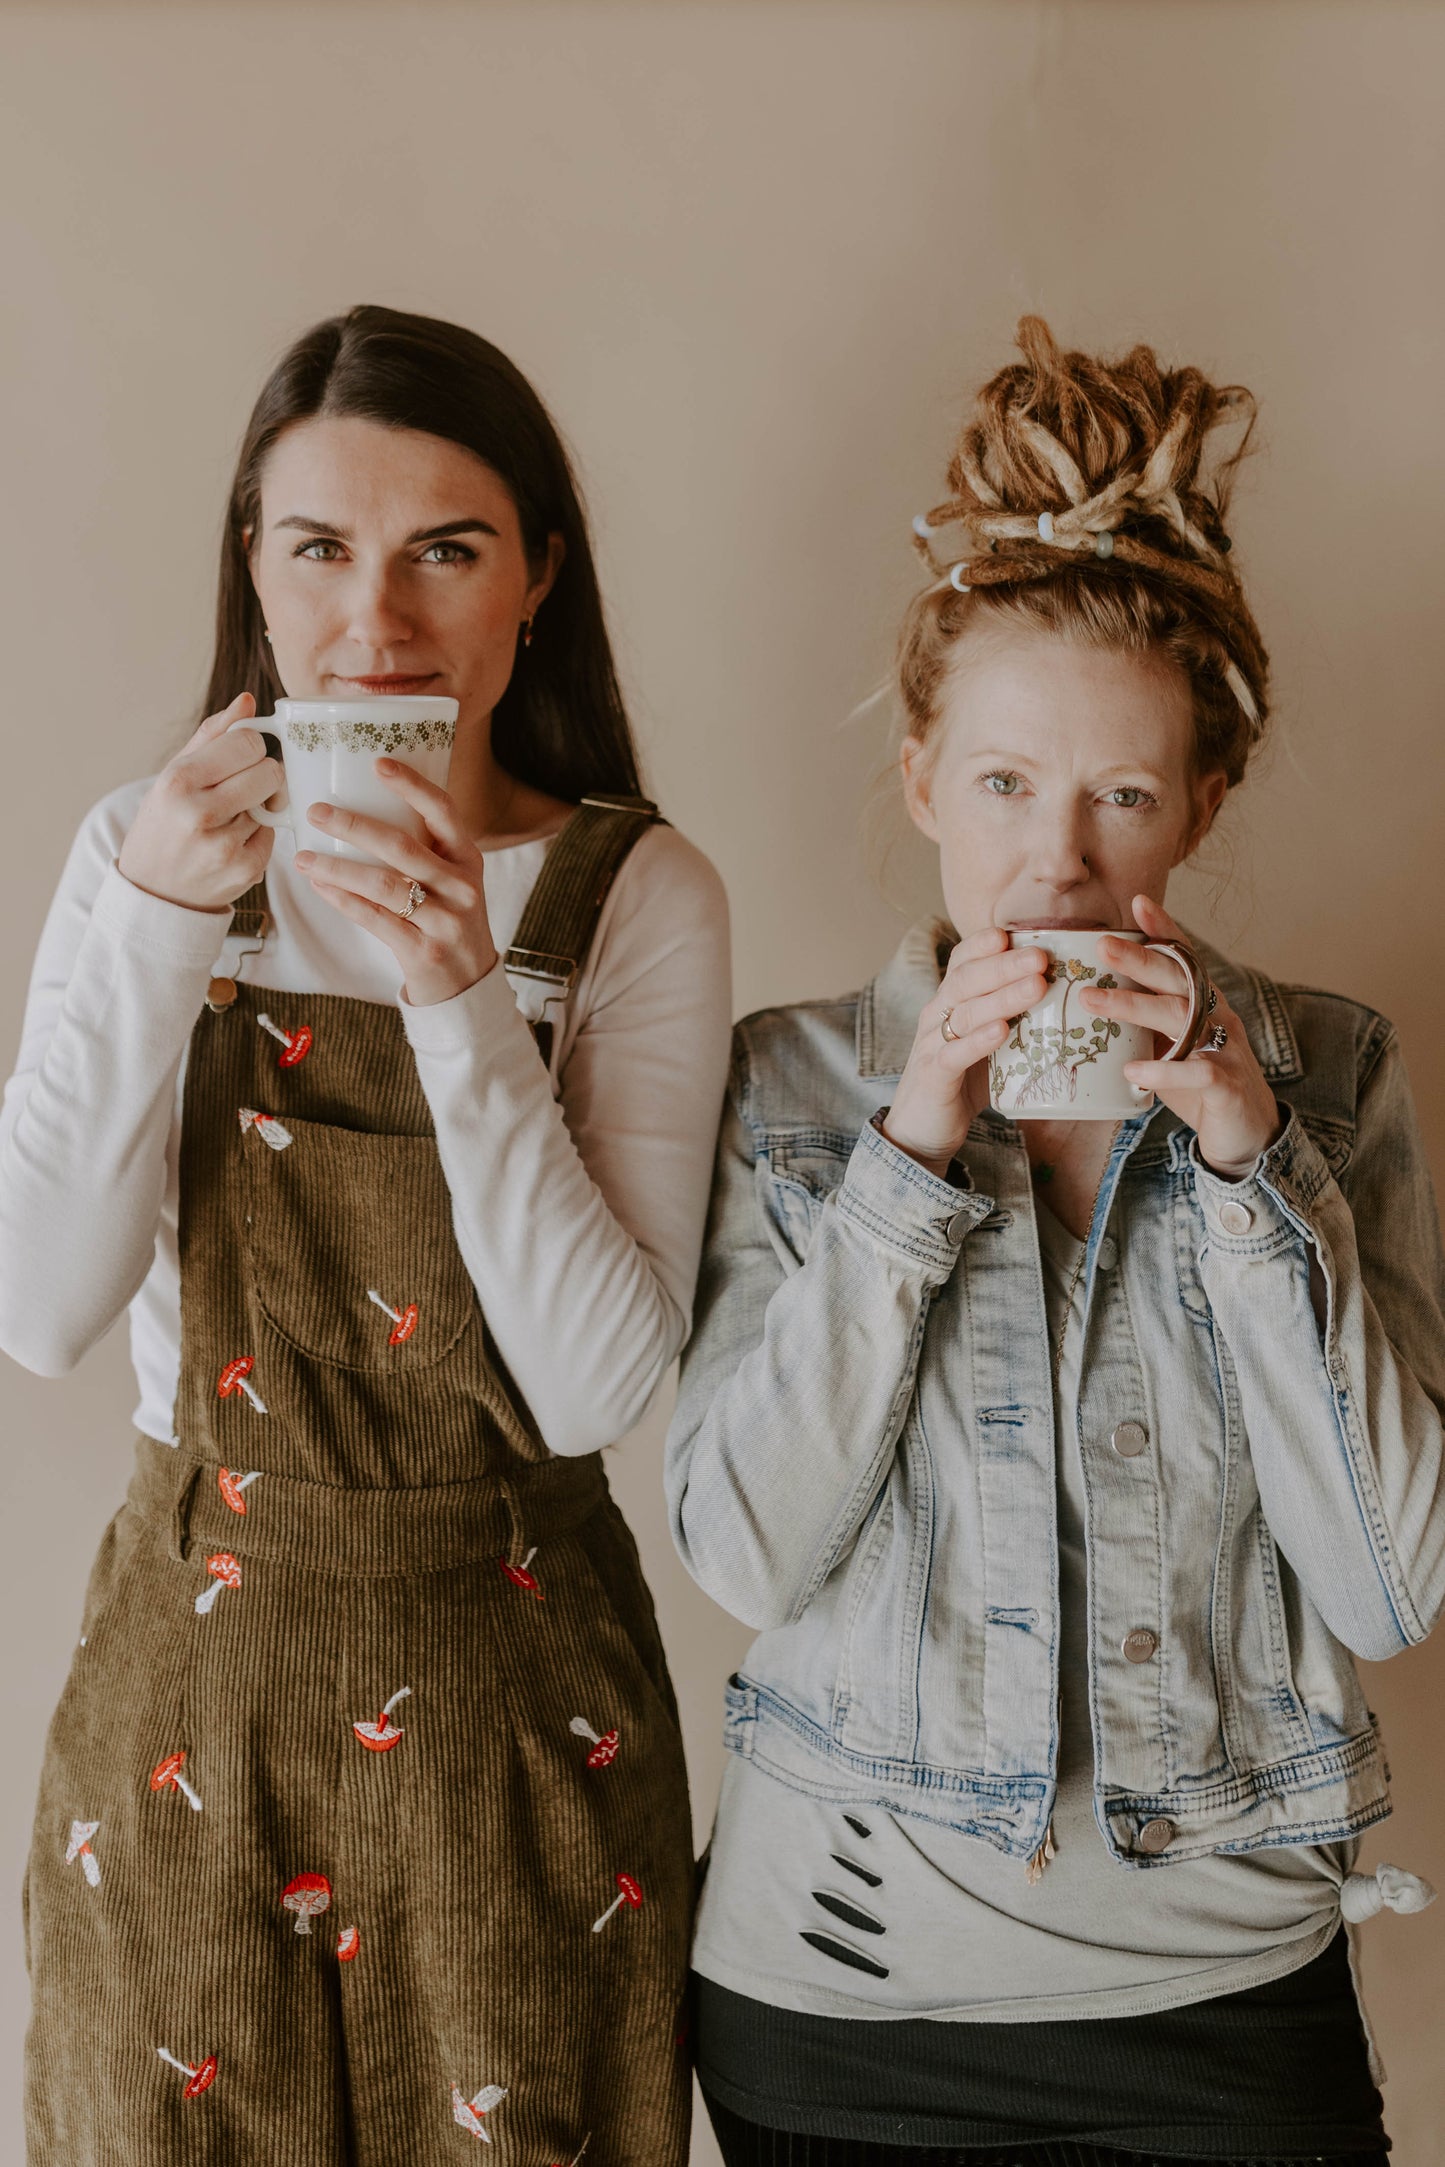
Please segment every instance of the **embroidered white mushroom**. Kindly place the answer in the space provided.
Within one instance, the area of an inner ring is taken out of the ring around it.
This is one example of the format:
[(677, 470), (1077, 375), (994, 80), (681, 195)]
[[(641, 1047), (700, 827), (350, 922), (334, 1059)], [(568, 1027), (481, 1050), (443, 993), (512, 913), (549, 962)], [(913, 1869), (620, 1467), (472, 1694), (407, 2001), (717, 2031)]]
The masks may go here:
[(355, 1734), (362, 1744), (375, 1753), (390, 1751), (404, 1734), (404, 1727), (391, 1722), (391, 1711), (405, 1698), (410, 1696), (412, 1689), (405, 1685), (388, 1700), (375, 1721), (357, 1721), (352, 1726)]
[(332, 1898), (332, 1887), (325, 1875), (307, 1873), (296, 1876), (283, 1890), (281, 1900), (283, 1906), (296, 1914), (296, 1932), (303, 1935), (310, 1934), (310, 1919), (324, 1912), (330, 1905)]
[(177, 1751), (165, 1757), (153, 1770), (150, 1779), (150, 1788), (156, 1792), (173, 1788), (187, 1799), (193, 1811), (201, 1812), (203, 1802), (180, 1772), (188, 1756), (183, 1751)]
[(101, 1823), (72, 1820), (64, 1862), (68, 1865), (78, 1856), (86, 1879), (92, 1887), (99, 1887), (101, 1879), (99, 1863), (90, 1847), (90, 1840), (98, 1831)]
[(456, 2084), (450, 2088), (454, 2121), (488, 2144), (493, 2142), (481, 2119), (507, 2096), (508, 2088), (493, 2084), (482, 2087), (469, 2101), (464, 2098)]

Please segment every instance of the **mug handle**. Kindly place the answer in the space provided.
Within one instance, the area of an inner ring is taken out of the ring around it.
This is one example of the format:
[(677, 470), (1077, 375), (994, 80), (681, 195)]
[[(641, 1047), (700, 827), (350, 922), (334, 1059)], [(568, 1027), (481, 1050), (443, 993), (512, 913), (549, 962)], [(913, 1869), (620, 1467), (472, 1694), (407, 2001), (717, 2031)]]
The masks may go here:
[(1183, 971), (1188, 981), (1189, 1012), (1183, 1029), (1160, 1059), (1167, 1061), (1185, 1060), (1192, 1053), (1200, 1038), (1207, 1013), (1209, 981), (1200, 959), (1186, 942), (1155, 941), (1142, 944), (1148, 950), (1170, 957)]
[[(275, 808), (269, 811), (266, 804), (248, 809), (251, 817), (260, 825), (273, 829), (284, 829), (294, 832), (294, 820), (290, 804), (289, 793), (284, 782), (275, 800), (266, 802)], [(254, 729), (265, 734), (265, 726), (277, 719), (274, 713), (239, 719), (228, 727), (226, 735), (242, 729)], [(279, 752), (274, 756), (281, 760), (284, 769), (284, 756)]]

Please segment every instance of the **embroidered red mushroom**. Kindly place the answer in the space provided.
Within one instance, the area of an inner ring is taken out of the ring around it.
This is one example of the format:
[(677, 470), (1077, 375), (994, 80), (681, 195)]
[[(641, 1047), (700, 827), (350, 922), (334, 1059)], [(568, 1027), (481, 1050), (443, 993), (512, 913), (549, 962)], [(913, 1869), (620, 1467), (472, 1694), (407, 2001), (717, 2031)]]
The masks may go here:
[(165, 1757), (153, 1770), (149, 1780), (152, 1791), (157, 1793), (167, 1789), (173, 1789), (185, 1797), (194, 1812), (202, 1811), (202, 1802), (196, 1792), (180, 1772), (188, 1756), (182, 1751), (177, 1751)]
[(301, 1025), (292, 1033), (276, 1025), (268, 1015), (261, 1013), (256, 1018), (258, 1025), (280, 1043), (283, 1049), (277, 1060), (278, 1067), (284, 1069), (294, 1068), (305, 1058), (313, 1043), (313, 1035), (310, 1025)]
[(527, 1552), (520, 1566), (514, 1566), (502, 1555), (498, 1560), (501, 1570), (513, 1584), (531, 1593), (539, 1600), (545, 1599), (536, 1578), (529, 1569), (532, 1559), (536, 1556), (536, 1545)]
[(99, 1887), (101, 1880), (99, 1863), (90, 1847), (90, 1840), (98, 1831), (100, 1823), (72, 1820), (64, 1862), (69, 1865), (78, 1855), (86, 1881), (93, 1887)]
[(416, 1303), (409, 1304), (402, 1310), (395, 1310), (376, 1289), (368, 1288), (368, 1299), (385, 1312), (393, 1321), (394, 1328), (389, 1337), (389, 1345), (396, 1346), (403, 1344), (411, 1337), (417, 1326), (419, 1312)]
[(214, 1584), (196, 1597), (194, 1606), (197, 1614), (204, 1615), (210, 1611), (223, 1588), (237, 1589), (241, 1585), (242, 1575), (240, 1563), (230, 1552), (218, 1552), (207, 1558), (207, 1570), (214, 1576)]
[(296, 1914), (296, 1933), (309, 1936), (311, 1918), (322, 1914), (330, 1905), (332, 1898), (332, 1885), (323, 1874), (303, 1873), (292, 1880), (282, 1892), (281, 1900), (282, 1906)]
[(359, 1954), (361, 1943), (359, 1928), (353, 1925), (343, 1928), (339, 1933), (336, 1952), (338, 1960), (342, 1962), (352, 1962)]
[(607, 1910), (594, 1922), (592, 1932), (599, 1932), (617, 1910), (624, 1905), (639, 1909), (643, 1900), (641, 1888), (632, 1876), (620, 1871), (616, 1876), (616, 1883), (619, 1893)]
[(190, 2065), (180, 2060), (162, 2046), (156, 2051), (162, 2060), (185, 2075), (189, 2080), (183, 2089), (182, 2099), (191, 2100), (208, 2090), (215, 2080), (218, 2070), (217, 2056), (208, 2055), (197, 2065)]
[(489, 2145), (492, 2140), (481, 2119), (507, 2096), (508, 2088), (492, 2084), (482, 2087), (469, 2101), (464, 2098), (456, 2084), (451, 2087), (452, 2108), (454, 2119), (459, 2125)]
[(292, 1133), (277, 1119), (255, 1109), (243, 1107), (238, 1110), (240, 1125), (244, 1133), (254, 1128), (268, 1146), (275, 1151), (285, 1150), (293, 1141)]
[(254, 1367), (254, 1357), (242, 1356), (234, 1359), (224, 1367), (218, 1380), (217, 1390), (220, 1397), (229, 1398), (243, 1393), (256, 1413), (264, 1415), (269, 1411), (256, 1391), (247, 1380)]
[(380, 1753), (390, 1751), (404, 1735), (404, 1727), (391, 1722), (391, 1712), (403, 1699), (410, 1696), (412, 1688), (403, 1687), (389, 1699), (374, 1722), (360, 1721), (352, 1724), (355, 1735), (368, 1750)]
[(225, 1504), (235, 1513), (244, 1516), (248, 1509), (242, 1492), (259, 1478), (259, 1470), (239, 1475), (222, 1466), (218, 1471), (218, 1489)]
[(574, 1734), (593, 1740), (593, 1749), (586, 1755), (586, 1767), (596, 1769), (606, 1767), (616, 1758), (620, 1741), (619, 1731), (614, 1728), (599, 1736), (582, 1716), (575, 1716), (568, 1727)]

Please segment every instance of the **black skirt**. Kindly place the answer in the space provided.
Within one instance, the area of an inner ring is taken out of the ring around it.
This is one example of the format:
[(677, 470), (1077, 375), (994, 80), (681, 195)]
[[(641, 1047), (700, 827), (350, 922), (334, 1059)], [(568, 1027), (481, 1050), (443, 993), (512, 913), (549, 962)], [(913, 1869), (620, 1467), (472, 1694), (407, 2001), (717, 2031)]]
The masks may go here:
[(696, 1979), (697, 2072), (705, 2093), (745, 2121), (773, 2130), (920, 2148), (1026, 2146), (1061, 2140), (1204, 2160), (1276, 2160), (1380, 2154), (1387, 2147), (1343, 1930), (1317, 1958), (1284, 1977), (1244, 1991), (1142, 2016), (1028, 2023), (837, 2019), (785, 2010)]

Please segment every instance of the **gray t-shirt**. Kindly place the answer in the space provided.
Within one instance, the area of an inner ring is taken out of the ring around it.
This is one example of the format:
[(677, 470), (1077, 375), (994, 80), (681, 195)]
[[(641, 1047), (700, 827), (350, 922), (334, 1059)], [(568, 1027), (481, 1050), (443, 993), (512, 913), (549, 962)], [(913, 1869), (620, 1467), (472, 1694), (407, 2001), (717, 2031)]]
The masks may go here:
[(1036, 1213), (1052, 1346), (1065, 1331), (1056, 1403), (1061, 1634), (1061, 1730), (1053, 1860), (1032, 1885), (1022, 1863), (958, 1833), (869, 1808), (859, 1812), (804, 1795), (736, 1756), (728, 1756), (698, 1920), (694, 1959), (698, 1972), (735, 1992), (789, 2009), (850, 2017), (1010, 2021), (1133, 2015), (1229, 1993), (1287, 1974), (1319, 1954), (1339, 1926), (1338, 1891), (1358, 1846), (1271, 1848), (1132, 1872), (1110, 1858), (1093, 1815), (1093, 1752), (1088, 1700), (1083, 1478), (1075, 1437), (1083, 1306), (1082, 1282), (1072, 1287), (1080, 1245), (1042, 1205)]

